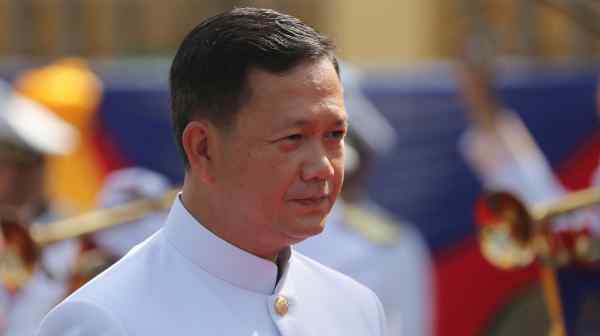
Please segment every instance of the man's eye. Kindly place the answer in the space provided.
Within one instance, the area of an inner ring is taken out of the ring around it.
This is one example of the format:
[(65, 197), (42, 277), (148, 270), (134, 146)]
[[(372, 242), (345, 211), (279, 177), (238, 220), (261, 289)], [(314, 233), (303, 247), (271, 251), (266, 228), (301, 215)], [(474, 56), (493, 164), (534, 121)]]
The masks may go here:
[(344, 130), (338, 130), (336, 131), (335, 131), (327, 133), (326, 137), (329, 139), (338, 140), (343, 139), (346, 133)]
[(291, 141), (295, 142), (299, 141), (303, 139), (303, 135), (301, 134), (293, 134), (285, 137), (283, 140)]

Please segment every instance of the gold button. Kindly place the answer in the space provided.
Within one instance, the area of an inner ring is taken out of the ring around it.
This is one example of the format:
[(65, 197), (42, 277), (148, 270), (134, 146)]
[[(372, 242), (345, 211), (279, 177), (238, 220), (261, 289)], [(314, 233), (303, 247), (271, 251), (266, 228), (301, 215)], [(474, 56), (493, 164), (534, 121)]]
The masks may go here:
[(287, 298), (283, 296), (277, 296), (277, 297), (274, 302), (274, 308), (277, 314), (281, 316), (283, 316), (288, 313), (289, 304)]

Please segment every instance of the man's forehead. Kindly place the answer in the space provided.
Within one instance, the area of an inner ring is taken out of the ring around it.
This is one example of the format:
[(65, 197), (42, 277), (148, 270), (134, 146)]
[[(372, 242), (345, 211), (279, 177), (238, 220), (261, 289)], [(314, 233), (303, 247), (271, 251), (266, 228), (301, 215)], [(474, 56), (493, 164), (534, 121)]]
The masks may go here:
[(292, 116), (285, 116), (278, 122), (276, 122), (277, 126), (281, 128), (305, 128), (314, 126), (323, 123), (337, 127), (347, 127), (348, 125), (347, 115), (343, 109), (337, 110), (330, 110), (311, 113), (304, 116), (300, 116), (296, 117)]
[(323, 89), (341, 89), (341, 82), (333, 64), (328, 58), (322, 58), (318, 60), (302, 62), (298, 64), (286, 71), (279, 73), (272, 72), (258, 67), (251, 67), (247, 74), (247, 87), (254, 93), (274, 90), (279, 91), (287, 89), (287, 84), (294, 84), (293, 87), (298, 88), (305, 86)]

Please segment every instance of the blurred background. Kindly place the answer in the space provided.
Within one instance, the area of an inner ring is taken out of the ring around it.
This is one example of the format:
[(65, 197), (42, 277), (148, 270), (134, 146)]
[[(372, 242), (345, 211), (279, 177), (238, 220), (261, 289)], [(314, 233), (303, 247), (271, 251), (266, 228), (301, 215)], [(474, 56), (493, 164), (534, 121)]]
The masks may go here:
[[(184, 172), (171, 135), (167, 79), (170, 61), (184, 35), (202, 19), (236, 6), (270, 7), (297, 16), (335, 40), (340, 58), (364, 70), (361, 88), (397, 131), (398, 144), (378, 161), (369, 182), (369, 192), (373, 199), (394, 215), (414, 224), (423, 236), (433, 257), (435, 335), (493, 335), (511, 314), (526, 314), (506, 308), (538, 282), (537, 265), (514, 271), (499, 271), (480, 256), (472, 208), (485, 183), (460, 151), (461, 137), (473, 122), (468, 112), (476, 107), (464, 99), (463, 64), (473, 64), (487, 75), (487, 83), (500, 103), (519, 115), (561, 185), (568, 191), (590, 186), (600, 153), (600, 138), (595, 98), (600, 50), (600, 3), (592, 0), (413, 0), (394, 1), (330, 0), (261, 0), (251, 1), (185, 0), (156, 1), (142, 0), (0, 0), (0, 77), (12, 83), (20, 91), (35, 97), (61, 84), (73, 90), (80, 86), (80, 115), (71, 122), (81, 132), (81, 147), (68, 157), (51, 159), (47, 187), (51, 198), (68, 215), (95, 208), (104, 177), (117, 168), (141, 166), (166, 175), (172, 184), (180, 183)], [(36, 71), (68, 57), (79, 57), (61, 64), (86, 64), (100, 82), (92, 85), (80, 79), (68, 83), (45, 82)]]

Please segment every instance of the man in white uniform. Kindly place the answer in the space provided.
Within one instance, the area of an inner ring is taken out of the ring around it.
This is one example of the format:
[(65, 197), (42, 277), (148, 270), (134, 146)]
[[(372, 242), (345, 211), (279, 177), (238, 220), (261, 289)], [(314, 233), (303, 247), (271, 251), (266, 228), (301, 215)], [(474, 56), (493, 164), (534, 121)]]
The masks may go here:
[[(60, 118), (42, 106), (19, 94), (7, 83), (0, 81), (0, 203), (2, 210), (0, 217), (6, 215), (4, 211), (19, 213), (24, 222), (44, 225), (58, 217), (45, 192), (45, 168), (47, 156), (64, 154), (72, 150), (78, 141), (78, 134), (76, 130)], [(34, 270), (32, 277), (19, 284), (11, 284), (3, 283), (0, 289), (0, 335), (32, 336), (44, 315), (55, 305), (67, 295), (67, 285), (71, 268), (78, 250), (78, 244), (74, 241), (64, 241), (48, 247), (42, 250), (40, 264), (44, 267)]]
[(163, 228), (106, 271), (80, 289), (49, 313), (40, 326), (39, 335), (243, 335), (254, 336), (277, 335), (384, 335), (386, 322), (380, 302), (373, 292), (353, 280), (290, 249), (291, 245), (322, 231), (325, 218), (341, 190), (344, 162), (344, 138), (347, 128), (342, 89), (331, 41), (297, 19), (271, 10), (238, 8), (204, 21), (184, 39), (171, 68), (171, 95), (176, 139), (184, 156), (186, 174), (182, 191), (176, 199)]

